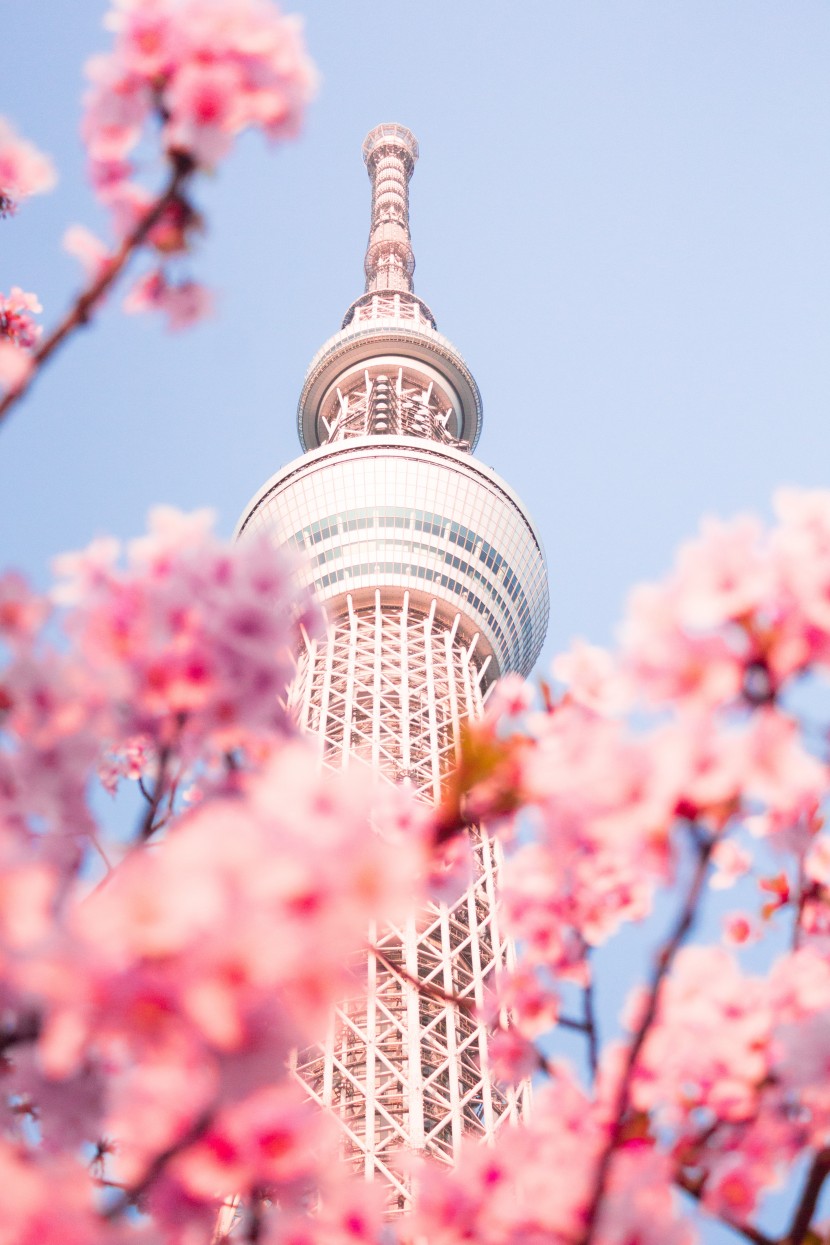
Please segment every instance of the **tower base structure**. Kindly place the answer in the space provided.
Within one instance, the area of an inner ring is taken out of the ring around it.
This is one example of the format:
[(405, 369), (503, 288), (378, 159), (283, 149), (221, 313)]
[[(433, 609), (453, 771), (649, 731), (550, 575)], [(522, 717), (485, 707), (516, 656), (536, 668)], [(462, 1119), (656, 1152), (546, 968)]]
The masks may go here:
[[(479, 1018), (488, 992), (512, 963), (513, 947), (500, 929), (496, 887), (498, 848), (483, 828), (472, 834), (471, 881), (455, 901), (432, 905), (400, 927), (388, 925), (370, 930), (364, 992), (337, 1008), (324, 1044), (301, 1053), (296, 1068), (315, 1099), (341, 1120), (347, 1157), (371, 1179), (388, 1184), (390, 1211), (406, 1210), (411, 1184), (399, 1164), (400, 1150), (426, 1154), (453, 1163), (464, 1135), (490, 1138), (505, 1121), (516, 1120), (524, 1091), (498, 1089), (488, 1066), (488, 1031)], [(349, 596), (347, 613), (331, 623), (323, 643), (308, 642), (292, 692), (302, 728), (317, 740), (322, 764), (333, 770), (362, 761), (392, 782), (402, 782), (427, 802), (439, 798), (442, 777), (456, 761), (462, 720), (481, 715), (484, 663), (476, 661), (474, 645), (461, 639), (459, 614), (450, 625), (438, 620), (436, 598), (413, 604), (407, 591), (399, 607), (384, 606), (378, 590), (373, 605), (358, 610)]]

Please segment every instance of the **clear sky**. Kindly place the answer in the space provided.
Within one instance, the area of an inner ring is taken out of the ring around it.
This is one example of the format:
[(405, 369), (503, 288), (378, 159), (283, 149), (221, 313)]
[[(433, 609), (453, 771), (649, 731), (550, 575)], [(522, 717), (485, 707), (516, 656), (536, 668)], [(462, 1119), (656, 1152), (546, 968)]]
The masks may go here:
[[(538, 0), (509, 6), (490, 0), (422, 0), (418, 5), (364, 0), (301, 0), (309, 44), (323, 79), (301, 141), (270, 151), (254, 137), (198, 193), (210, 227), (192, 270), (218, 290), (218, 315), (192, 332), (169, 337), (154, 320), (122, 316), (117, 298), (49, 370), (0, 436), (0, 520), (4, 557), (45, 581), (50, 555), (103, 533), (136, 534), (153, 502), (215, 507), (228, 534), (247, 499), (272, 471), (296, 455), (295, 406), (307, 363), (362, 288), (362, 259), (368, 227), (369, 185), (360, 157), (361, 138), (379, 120), (401, 121), (421, 140), (421, 158), (411, 187), (417, 289), (468, 361), (482, 389), (486, 421), (478, 455), (517, 489), (541, 528), (549, 557), (552, 607), (548, 655), (576, 634), (607, 642), (630, 583), (659, 574), (702, 512), (765, 511), (776, 483), (828, 483), (830, 340), (830, 7), (822, 0)], [(47, 322), (60, 313), (79, 280), (74, 261), (60, 250), (62, 230), (75, 221), (105, 228), (85, 181), (77, 132), (82, 62), (106, 44), (102, 0), (35, 0), (26, 6), (1, 0), (0, 109), (58, 161), (61, 185), (0, 226), (0, 289), (16, 284), (40, 293)]]

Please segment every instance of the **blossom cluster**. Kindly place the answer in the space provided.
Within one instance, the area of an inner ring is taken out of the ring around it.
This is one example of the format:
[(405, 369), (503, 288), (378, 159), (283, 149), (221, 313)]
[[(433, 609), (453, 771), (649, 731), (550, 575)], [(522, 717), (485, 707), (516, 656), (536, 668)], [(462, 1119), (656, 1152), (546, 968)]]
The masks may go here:
[(0, 293), (0, 386), (12, 390), (26, 378), (32, 366), (32, 353), (42, 333), (42, 328), (32, 317), (43, 310), (36, 295), (26, 292), (15, 285), (7, 296)]
[[(711, 1213), (752, 1237), (767, 1194), (800, 1162), (814, 1161), (818, 1189), (828, 1172), (830, 1027), (830, 838), (823, 826), (830, 785), (826, 726), (817, 729), (814, 721), (830, 669), (830, 493), (784, 490), (775, 497), (776, 525), (769, 531), (752, 519), (704, 523), (699, 537), (681, 548), (674, 571), (661, 583), (635, 589), (614, 652), (578, 643), (553, 664), (562, 692), (545, 689), (545, 709), (535, 711), (527, 688), (513, 678), (498, 687), (468, 749), (468, 787), (452, 806), (502, 816), (511, 804), (524, 806), (524, 821), (503, 869), (503, 916), (524, 951), (520, 968), (500, 984), (494, 1002), (512, 1021), (495, 1042), (497, 1069), (509, 1081), (543, 1071), (558, 1085), (562, 1073), (549, 1063), (540, 1033), (559, 1024), (588, 1038), (593, 1091), (584, 1110), (604, 1122), (589, 1160), (575, 1141), (569, 1163), (590, 1175), (566, 1179), (577, 1227), (548, 1225), (552, 1240), (616, 1240), (608, 1214), (617, 1180), (644, 1161), (659, 1185), (684, 1190)], [(655, 915), (664, 923), (667, 894), (686, 891), (675, 934), (661, 949), (649, 984), (632, 990), (625, 1011), (626, 1038), (600, 1048), (592, 999), (604, 983), (603, 965), (620, 953), (606, 949), (621, 930)], [(631, 1240), (686, 1239), (666, 1199)], [(679, 950), (701, 907), (720, 912), (707, 919), (716, 944)], [(493, 1226), (492, 1196), (477, 1188), (474, 1235), (486, 1236)], [(737, 952), (750, 942), (767, 971), (748, 975)], [(534, 1162), (527, 1158), (505, 1186), (518, 1198)]]
[[(293, 558), (254, 537), (229, 547), (211, 535), (209, 515), (157, 510), (120, 567), (118, 542), (104, 541), (57, 561), (65, 642), (52, 647), (56, 605), (11, 574), (0, 580), (0, 641), (8, 657), (0, 678), (0, 972), (5, 1139), (0, 1146), (0, 1165), (23, 1191), (7, 1224), (10, 1239), (122, 1241), (132, 1232), (122, 1212), (138, 1198), (167, 1241), (211, 1235), (222, 1200), (266, 1194), (301, 1216), (311, 1192), (326, 1184), (330, 1198), (348, 1196), (349, 1176), (337, 1177), (336, 1139), (289, 1074), (291, 1051), (323, 1038), (334, 1002), (361, 989), (355, 973), (371, 921), (401, 918), (420, 897), (429, 825), (403, 808), (404, 793), (378, 801), (370, 771), (360, 768), (338, 776), (321, 774), (314, 751), (294, 734), (283, 699), (303, 630), (313, 635), (317, 615), (297, 583)], [(92, 786), (99, 767), (110, 790), (126, 775), (140, 781), (146, 804), (133, 839), (108, 831)], [(199, 798), (180, 801), (176, 793), (185, 779), (199, 783)], [(93, 864), (97, 848), (109, 862), (105, 874)]]
[(185, 189), (194, 170), (212, 169), (227, 156), (236, 138), (245, 130), (257, 129), (272, 141), (295, 135), (315, 86), (315, 74), (304, 48), (298, 19), (282, 15), (271, 0), (141, 0), (116, 0), (106, 20), (115, 37), (112, 50), (92, 58), (87, 67), (89, 82), (82, 127), (92, 183), (98, 197), (110, 213), (118, 239), (128, 238), (157, 203), (156, 197), (136, 176), (146, 145), (158, 131), (161, 148), (176, 177), (175, 187), (146, 235), (158, 261), (127, 296), (127, 310), (157, 309), (167, 316), (171, 329), (191, 324), (210, 310), (210, 295), (190, 277), (177, 275), (171, 262), (186, 253), (203, 224)]
[[(635, 592), (617, 653), (577, 646), (554, 666), (565, 687), (538, 711), (522, 681), (506, 678), (465, 738), (460, 767), (434, 815), (357, 766), (337, 774), (321, 772), (312, 749), (294, 734), (283, 696), (296, 653), (318, 626), (316, 609), (299, 588), (293, 556), (253, 537), (228, 548), (211, 534), (209, 515), (154, 511), (148, 534), (125, 550), (107, 539), (59, 560), (56, 593), (41, 597), (14, 574), (0, 580), (0, 639), (8, 657), (0, 682), (0, 978), (5, 1124), (0, 1167), (22, 1192), (9, 1221), (10, 1239), (185, 1245), (220, 1230), (277, 1245), (370, 1245), (395, 1239), (497, 1245), (537, 1239), (568, 1245), (691, 1245), (697, 1235), (680, 1193), (755, 1241), (767, 1193), (799, 1163), (810, 1163), (816, 1190), (830, 1171), (830, 841), (821, 819), (828, 792), (828, 762), (799, 717), (796, 684), (830, 664), (830, 618), (820, 584), (830, 580), (830, 495), (782, 493), (778, 525), (769, 533), (745, 521), (704, 529), (664, 585)], [(499, 979), (484, 1016), (495, 1028), (490, 1073), (503, 1081), (540, 1077), (531, 1118), (485, 1145), (465, 1141), (456, 1170), (398, 1155), (414, 1196), (408, 1215), (385, 1223), (382, 1189), (358, 1182), (338, 1158), (338, 1131), (303, 1095), (290, 1073), (291, 1051), (323, 1039), (335, 1001), (358, 994), (368, 928), (423, 904), (436, 859), (465, 823), (489, 815), (504, 833), (504, 920), (524, 951), (519, 967)], [(602, 1043), (594, 999), (604, 985), (603, 952), (619, 931), (664, 910), (675, 890), (686, 898), (645, 982), (629, 993), (619, 1038)], [(767, 970), (743, 965), (739, 937), (681, 946), (703, 903), (730, 904), (736, 891), (757, 911), (727, 913), (733, 935), (740, 922), (756, 927)], [(93, 791), (95, 775), (117, 796), (132, 778), (144, 800), (133, 836), (109, 832)], [(553, 1053), (563, 1032), (588, 1044), (584, 1080)], [(806, 1192), (796, 1210), (794, 1240), (815, 1214)], [(152, 1234), (125, 1212), (137, 1203)], [(66, 638), (52, 643), (58, 609)]]

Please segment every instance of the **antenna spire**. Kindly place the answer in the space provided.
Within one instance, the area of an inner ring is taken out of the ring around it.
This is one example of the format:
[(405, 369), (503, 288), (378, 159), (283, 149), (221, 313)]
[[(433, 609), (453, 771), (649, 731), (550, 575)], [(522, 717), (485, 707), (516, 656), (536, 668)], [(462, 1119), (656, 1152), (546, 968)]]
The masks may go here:
[(412, 293), (415, 262), (410, 233), (408, 184), (419, 154), (418, 143), (411, 131), (397, 123), (380, 124), (369, 132), (363, 144), (363, 155), (372, 185), (371, 225), (365, 260), (366, 292), (395, 291)]

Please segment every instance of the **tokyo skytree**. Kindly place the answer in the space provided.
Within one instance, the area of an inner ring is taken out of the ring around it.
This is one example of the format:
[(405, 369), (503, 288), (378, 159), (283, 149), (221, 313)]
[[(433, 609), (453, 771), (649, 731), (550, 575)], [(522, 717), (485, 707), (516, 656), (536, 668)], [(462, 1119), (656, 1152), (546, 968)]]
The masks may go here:
[[(409, 186), (419, 147), (410, 131), (395, 123), (373, 128), (362, 146), (372, 191), (365, 292), (350, 305), (339, 330), (317, 353), (308, 370), (298, 405), (298, 434), (304, 453), (266, 482), (247, 507), (237, 529), (240, 536), (256, 530), (305, 552), (308, 577), (327, 613), (326, 634), (305, 644), (290, 695), (300, 726), (314, 741), (322, 765), (335, 770), (357, 763), (369, 764), (391, 783), (406, 784), (424, 801), (438, 801), (444, 777), (457, 760), (462, 722), (479, 717), (487, 690), (505, 672), (529, 673), (543, 643), (548, 613), (547, 575), (540, 538), (521, 502), (500, 478), (472, 457), (481, 431), (482, 407), (478, 386), (457, 349), (437, 329), (431, 309), (413, 292), (414, 259), (409, 226)], [(519, 1110), (521, 1091), (504, 1092), (494, 1081), (488, 1063), (488, 1032), (473, 1008), (509, 965), (513, 950), (501, 927), (496, 894), (497, 849), (483, 827), (473, 834), (474, 877), (468, 890), (452, 904), (431, 906), (404, 925), (373, 928), (363, 995), (339, 1006), (324, 1044), (299, 1054), (297, 1070), (313, 1098), (340, 1118), (345, 1153), (370, 1179), (386, 1182), (391, 1212), (407, 1208), (410, 1193), (394, 1159), (401, 1149), (425, 1153), (452, 1164), (463, 1136), (489, 1137)]]

